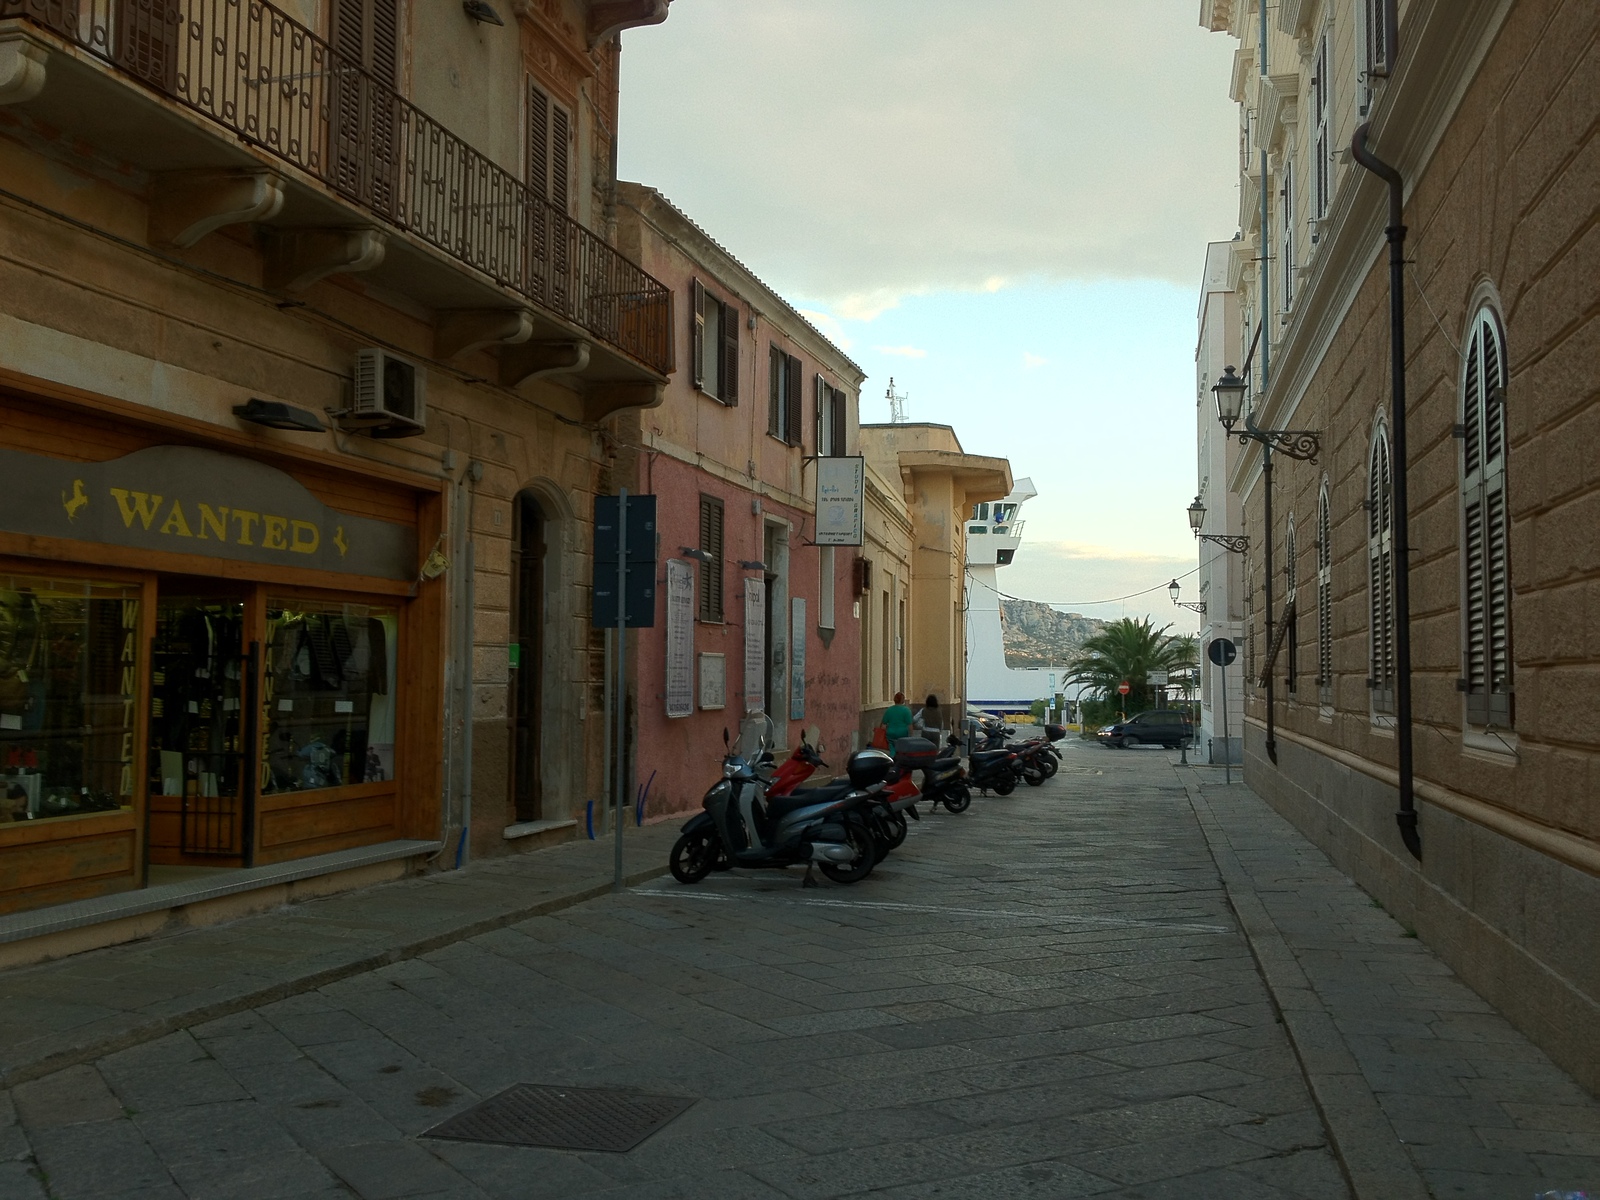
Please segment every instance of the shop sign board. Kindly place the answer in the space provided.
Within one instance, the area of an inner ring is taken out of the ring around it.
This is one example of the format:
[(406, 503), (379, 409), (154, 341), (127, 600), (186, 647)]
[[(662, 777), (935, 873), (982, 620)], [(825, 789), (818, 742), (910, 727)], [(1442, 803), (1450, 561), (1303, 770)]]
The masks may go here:
[(393, 523), (345, 514), (328, 507), (288, 473), (255, 460), (198, 447), (155, 445), (106, 462), (80, 462), (0, 448), (0, 478), (5, 481), (4, 503), (0, 503), (0, 531), (105, 544), (147, 551), (165, 551), (274, 566), (294, 567), (397, 580), (417, 578), (415, 529)]
[(666, 715), (670, 718), (688, 717), (694, 712), (693, 673), (694, 598), (693, 570), (689, 562), (670, 558), (666, 564), (666, 640), (665, 689)]
[(806, 599), (794, 597), (791, 602), (790, 661), (789, 668), (790, 694), (789, 716), (791, 720), (803, 720), (805, 715), (806, 625)]
[(703, 710), (720, 710), (726, 707), (726, 668), (725, 655), (721, 653), (703, 652), (698, 655), (699, 663), (699, 707)]
[(748, 577), (745, 581), (744, 706), (746, 714), (764, 711), (766, 629), (765, 624), (765, 580)]
[(816, 544), (826, 546), (861, 546), (864, 542), (864, 458), (860, 456), (825, 456), (817, 459), (817, 481)]

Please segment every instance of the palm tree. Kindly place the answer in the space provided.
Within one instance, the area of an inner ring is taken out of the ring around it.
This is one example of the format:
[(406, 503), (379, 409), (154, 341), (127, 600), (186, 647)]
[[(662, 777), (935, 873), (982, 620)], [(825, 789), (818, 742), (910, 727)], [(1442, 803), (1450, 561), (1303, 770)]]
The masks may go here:
[(1152, 670), (1183, 671), (1197, 664), (1195, 638), (1169, 635), (1170, 624), (1157, 629), (1149, 619), (1125, 618), (1108, 625), (1098, 634), (1085, 642), (1067, 677), (1069, 681), (1085, 684), (1100, 698), (1114, 703), (1120, 700), (1119, 685), (1126, 681), (1132, 689), (1124, 702), (1129, 712), (1149, 704), (1152, 698), (1148, 675)]

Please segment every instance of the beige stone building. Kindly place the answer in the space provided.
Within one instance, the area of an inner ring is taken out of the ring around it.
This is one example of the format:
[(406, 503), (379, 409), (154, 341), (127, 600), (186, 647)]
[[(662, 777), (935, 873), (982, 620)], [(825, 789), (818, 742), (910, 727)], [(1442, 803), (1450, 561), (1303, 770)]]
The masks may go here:
[[(1384, 3), (1289, 0), (1268, 7), (1263, 49), (1259, 8), (1245, 0), (1204, 0), (1201, 23), (1239, 40), (1231, 92), (1240, 105), (1241, 229), (1229, 270), (1243, 320), (1229, 363), (1248, 368), (1250, 411), (1261, 428), (1315, 431), (1321, 452), (1313, 463), (1276, 455), (1271, 528), (1259, 444), (1230, 460), (1229, 487), (1244, 499), (1248, 781), (1487, 998), (1592, 1089), (1600, 1086), (1600, 648), (1596, 640), (1600, 408), (1594, 352), (1600, 338), (1600, 247), (1593, 129), (1600, 111), (1593, 54), (1599, 10), (1584, 0), (1401, 0), (1392, 23)], [(1397, 171), (1403, 201), (1405, 454), (1397, 452), (1391, 368), (1388, 183), (1354, 160), (1351, 140), (1364, 124), (1368, 150)], [(1415, 795), (1421, 858), (1407, 852), (1398, 822), (1406, 665), (1400, 634), (1409, 634)], [(1396, 590), (1409, 582), (1409, 620)]]
[(868, 735), (896, 691), (904, 691), (914, 709), (931, 693), (952, 713), (945, 728), (952, 728), (966, 698), (966, 522), (976, 504), (1003, 499), (1012, 489), (1011, 467), (1006, 459), (965, 453), (952, 427), (926, 423), (861, 425), (861, 444), (869, 471), (866, 563), (861, 575), (863, 618), (861, 671), (863, 730)]
[(50, 930), (91, 927), (75, 944), (133, 934), (177, 904), (193, 917), (282, 898), (313, 878), (320, 889), (562, 836), (599, 786), (599, 671), (588, 623), (592, 497), (611, 488), (608, 415), (657, 402), (674, 364), (671, 294), (610, 241), (620, 29), (664, 20), (666, 0), (505, 0), (430, 8), (387, 0), (257, 3), (0, 0), (0, 479), (0, 915), (0, 940), (16, 946)]

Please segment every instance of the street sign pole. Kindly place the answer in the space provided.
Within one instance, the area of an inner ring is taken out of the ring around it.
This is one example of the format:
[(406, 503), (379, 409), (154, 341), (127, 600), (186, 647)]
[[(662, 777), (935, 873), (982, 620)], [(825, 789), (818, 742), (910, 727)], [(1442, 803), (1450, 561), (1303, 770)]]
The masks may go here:
[(617, 683), (614, 692), (616, 703), (616, 768), (614, 773), (615, 785), (614, 875), (613, 892), (623, 891), (623, 815), (626, 786), (626, 774), (623, 768), (626, 756), (626, 629), (627, 599), (626, 576), (628, 563), (627, 546), (627, 489), (623, 486), (619, 491), (618, 518), (618, 537), (617, 650), (616, 659), (618, 668)]

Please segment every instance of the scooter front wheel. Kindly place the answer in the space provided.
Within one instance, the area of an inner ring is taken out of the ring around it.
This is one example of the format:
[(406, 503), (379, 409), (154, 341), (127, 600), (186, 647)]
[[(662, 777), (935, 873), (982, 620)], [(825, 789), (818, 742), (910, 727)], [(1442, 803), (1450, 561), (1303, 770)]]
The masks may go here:
[(675, 879), (684, 884), (698, 883), (716, 866), (722, 850), (719, 836), (708, 830), (700, 830), (681, 835), (672, 847), (669, 857), (669, 868)]
[(863, 825), (852, 823), (846, 826), (846, 841), (856, 852), (856, 858), (850, 863), (821, 862), (817, 864), (825, 876), (836, 883), (849, 884), (864, 878), (871, 872), (879, 857), (873, 834)]
[(1041, 768), (1046, 779), (1052, 777), (1059, 771), (1059, 763), (1053, 758), (1046, 756), (1041, 762)]
[(1014, 790), (1016, 785), (1016, 781), (1014, 776), (1007, 776), (1007, 777), (994, 783), (991, 788), (997, 795), (1004, 796), (1011, 794)]
[(1045, 773), (1040, 769), (1035, 767), (1030, 767), (1024, 773), (1023, 777), (1026, 783), (1031, 786), (1040, 786), (1046, 777)]
[(889, 834), (889, 849), (898, 848), (905, 840), (908, 834), (909, 823), (903, 814), (895, 813), (886, 820)]

